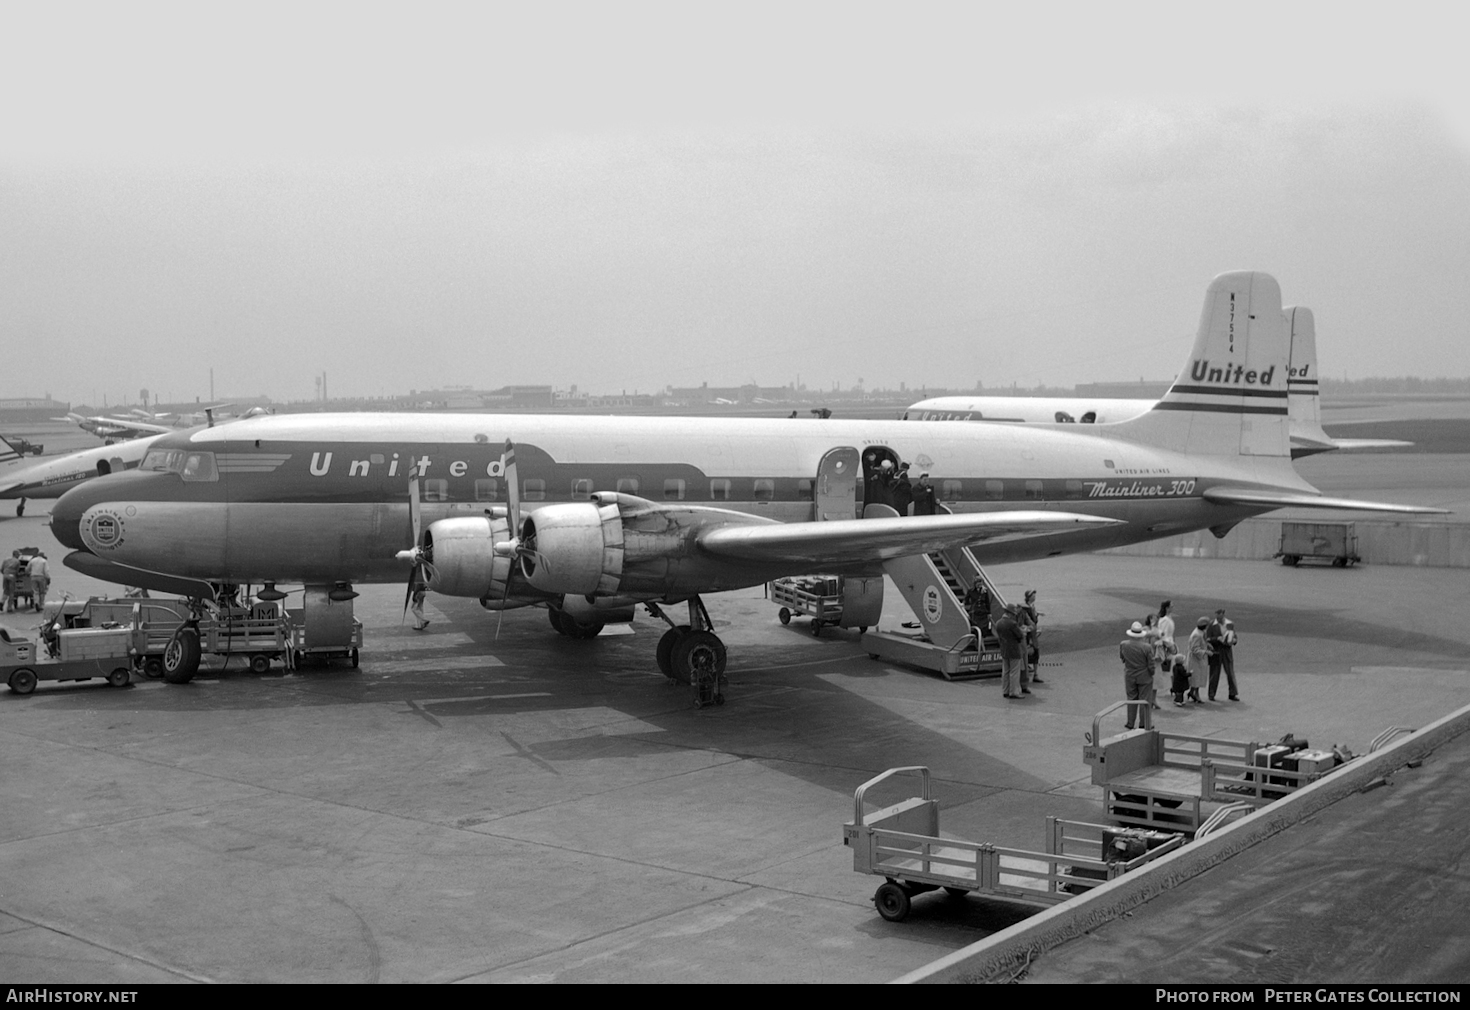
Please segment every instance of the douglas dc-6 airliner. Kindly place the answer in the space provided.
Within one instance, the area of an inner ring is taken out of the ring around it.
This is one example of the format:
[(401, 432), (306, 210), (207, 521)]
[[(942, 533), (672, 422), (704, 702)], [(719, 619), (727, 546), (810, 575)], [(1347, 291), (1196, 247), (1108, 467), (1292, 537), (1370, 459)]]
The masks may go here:
[[(1133, 419), (1153, 409), (1157, 401), (1149, 399), (962, 395), (927, 398), (912, 405), (904, 412), (904, 419), (985, 421), (994, 423), (1103, 424)], [(1408, 447), (1410, 442), (1385, 439), (1337, 439), (1322, 430), (1314, 316), (1308, 307), (1289, 307), (1285, 309), (1290, 342), (1287, 382), (1288, 428), (1292, 459), (1335, 450), (1358, 450)], [(1197, 382), (1207, 377), (1200, 362), (1195, 362), (1191, 380)]]
[[(645, 603), (671, 626), (657, 648), (660, 668), (681, 681), (724, 667), (725, 648), (713, 632), (701, 595), (811, 572), (872, 576), (910, 556), (969, 545), (981, 565), (1095, 550), (1206, 528), (1221, 536), (1245, 518), (1285, 506), (1415, 513), (1443, 510), (1325, 498), (1292, 470), (1287, 426), (1288, 330), (1277, 282), (1264, 273), (1236, 272), (1215, 278), (1208, 290), (1194, 348), (1170, 391), (1144, 415), (1119, 424), (1032, 426), (934, 422), (425, 414), (282, 415), (162, 437), (137, 470), (98, 479), (66, 493), (52, 511), (52, 532), (70, 549), (67, 566), (122, 584), (165, 587), (193, 579), (201, 596), (224, 584), (297, 583), (350, 596), (352, 583), (424, 579), (434, 592), (480, 599), (489, 609), (546, 605), (562, 629), (595, 629)], [(871, 468), (901, 457), (929, 471), (950, 514), (904, 517), (861, 498)], [(679, 625), (659, 607), (688, 603), (689, 624)]]

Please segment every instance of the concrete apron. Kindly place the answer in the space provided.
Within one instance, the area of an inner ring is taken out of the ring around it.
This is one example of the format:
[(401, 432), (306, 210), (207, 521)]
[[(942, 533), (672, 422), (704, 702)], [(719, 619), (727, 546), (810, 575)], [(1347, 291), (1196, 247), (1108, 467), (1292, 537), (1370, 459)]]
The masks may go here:
[(1378, 751), (1355, 760), (1314, 783), (1244, 817), (1141, 868), (1022, 921), (894, 980), (892, 984), (925, 983), (978, 983), (1009, 980), (1042, 954), (1123, 915), (1159, 894), (1219, 864), (1431, 752), (1470, 729), (1469, 704)]

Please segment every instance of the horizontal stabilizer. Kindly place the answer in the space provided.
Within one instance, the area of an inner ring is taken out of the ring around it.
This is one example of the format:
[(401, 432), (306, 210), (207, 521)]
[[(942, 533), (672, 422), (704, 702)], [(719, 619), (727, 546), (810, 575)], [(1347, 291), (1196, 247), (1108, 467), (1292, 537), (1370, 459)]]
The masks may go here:
[(1345, 439), (1331, 438), (1333, 448), (1341, 451), (1364, 450), (1383, 448), (1400, 448), (1413, 446), (1415, 442), (1390, 439)]
[(1267, 506), (1282, 508), (1312, 508), (1409, 514), (1449, 514), (1449, 509), (1363, 501), (1297, 492), (1263, 489), (1214, 487), (1203, 491), (1202, 498), (1215, 504)]
[(855, 564), (925, 553), (983, 541), (1010, 540), (1117, 525), (1120, 521), (1086, 514), (1032, 510), (984, 513), (842, 520), (785, 524), (733, 525), (713, 529), (697, 538), (698, 546), (716, 556), (754, 562), (809, 562), (815, 566)]

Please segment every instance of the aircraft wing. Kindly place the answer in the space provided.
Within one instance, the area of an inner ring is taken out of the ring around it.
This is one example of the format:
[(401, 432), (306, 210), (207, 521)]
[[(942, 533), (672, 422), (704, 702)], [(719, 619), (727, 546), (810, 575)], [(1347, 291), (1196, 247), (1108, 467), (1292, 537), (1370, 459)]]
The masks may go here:
[(134, 419), (98, 417), (93, 419), (101, 425), (105, 424), (110, 426), (114, 429), (113, 433), (132, 432), (136, 434), (161, 434), (171, 432), (176, 429), (169, 426), (143, 422)]
[(1204, 491), (1202, 495), (1205, 500), (1218, 504), (1262, 506), (1282, 508), (1294, 507), (1413, 514), (1449, 514), (1450, 510), (1431, 507), (1361, 501), (1300, 492), (1266, 489), (1213, 487)]
[(953, 548), (982, 541), (1009, 540), (1116, 525), (1118, 520), (1076, 513), (1030, 510), (985, 513), (862, 519), (796, 523), (722, 526), (701, 534), (696, 541), (701, 549), (720, 557), (753, 562), (795, 562), (817, 566), (862, 563)]
[(0, 436), (0, 462), (21, 458), (23, 454), (17, 450), (4, 438)]

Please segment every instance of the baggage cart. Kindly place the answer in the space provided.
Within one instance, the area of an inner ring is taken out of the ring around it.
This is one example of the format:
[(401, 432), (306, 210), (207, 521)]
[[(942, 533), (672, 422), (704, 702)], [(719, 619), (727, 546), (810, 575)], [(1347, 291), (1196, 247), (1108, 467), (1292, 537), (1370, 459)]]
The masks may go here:
[(1303, 560), (1328, 561), (1334, 567), (1348, 567), (1359, 562), (1354, 523), (1282, 522), (1278, 551), (1273, 557), (1280, 558), (1283, 565), (1295, 567)]
[(201, 648), (203, 652), (227, 658), (234, 655), (248, 655), (251, 670), (258, 674), (267, 673), (273, 660), (290, 659), (295, 640), (293, 628), (285, 610), (276, 601), (259, 601), (248, 607), (221, 607), (217, 617), (199, 622)]
[[(860, 785), (854, 793), (854, 819), (844, 825), (844, 844), (852, 848), (855, 872), (885, 877), (873, 898), (879, 914), (888, 921), (901, 921), (909, 915), (913, 896), (941, 889), (954, 898), (973, 892), (991, 898), (1043, 908), (1071, 898), (1178, 848), (1184, 841), (1179, 834), (1146, 838), (1109, 826), (1047, 817), (1045, 851), (1037, 852), (939, 835), (939, 805), (931, 796), (931, 776), (926, 766), (892, 768)], [(872, 811), (865, 810), (865, 793), (891, 777), (919, 774), (921, 794)]]
[[(817, 575), (777, 579), (769, 584), (769, 598), (780, 607), (777, 617), (783, 625), (789, 624), (793, 616), (805, 616), (812, 618), (810, 627), (813, 635), (818, 635), (823, 626), (843, 626), (843, 577)], [(862, 625), (858, 629), (865, 632), (868, 626)]]
[[(1322, 777), (1337, 766), (1315, 761), (1301, 771), (1299, 761), (1290, 757), (1298, 748), (1162, 732), (1153, 728), (1149, 701), (1117, 702), (1095, 715), (1084, 749), (1084, 762), (1092, 767), (1092, 783), (1102, 787), (1105, 815), (1122, 824), (1194, 835), (1221, 806), (1243, 802), (1259, 808)], [(1103, 718), (1127, 706), (1136, 706), (1139, 727), (1105, 738), (1100, 737)]]

